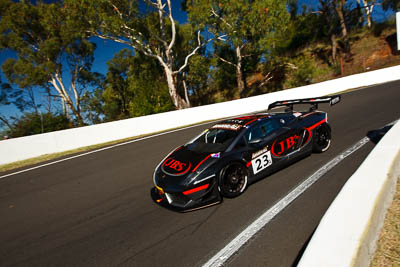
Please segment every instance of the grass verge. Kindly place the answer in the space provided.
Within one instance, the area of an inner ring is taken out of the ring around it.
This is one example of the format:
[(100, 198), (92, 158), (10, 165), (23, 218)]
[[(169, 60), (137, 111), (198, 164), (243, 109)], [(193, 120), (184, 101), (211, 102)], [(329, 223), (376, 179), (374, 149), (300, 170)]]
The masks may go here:
[(374, 257), (371, 262), (370, 267), (392, 266), (400, 266), (400, 176), (397, 181), (396, 192), (393, 201), (387, 212), (384, 223), (384, 225), (381, 231), (377, 245), (377, 249), (375, 253)]

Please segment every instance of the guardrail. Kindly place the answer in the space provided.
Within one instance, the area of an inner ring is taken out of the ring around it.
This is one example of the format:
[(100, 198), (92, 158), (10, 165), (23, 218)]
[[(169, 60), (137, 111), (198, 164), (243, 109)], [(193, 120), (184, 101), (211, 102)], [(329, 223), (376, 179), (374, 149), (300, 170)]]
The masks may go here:
[(350, 177), (321, 220), (297, 267), (344, 266), (368, 266), (374, 254), (376, 247), (376, 242), (383, 224), (386, 211), (392, 201), (400, 171), (400, 143), (398, 139), (400, 135), (400, 122), (398, 122), (392, 128), (379, 142), (354, 174)]
[(400, 75), (400, 66), (393, 67), (345, 77), (337, 79), (292, 89), (232, 101), (157, 114), (129, 119), (95, 125), (24, 137), (0, 141), (0, 165), (48, 154), (66, 151), (82, 147), (94, 145), (141, 135), (162, 131), (209, 120), (218, 119), (253, 112), (265, 110), (269, 104), (275, 101), (286, 99), (317, 97), (335, 93), (345, 90), (387, 82), (399, 79)]

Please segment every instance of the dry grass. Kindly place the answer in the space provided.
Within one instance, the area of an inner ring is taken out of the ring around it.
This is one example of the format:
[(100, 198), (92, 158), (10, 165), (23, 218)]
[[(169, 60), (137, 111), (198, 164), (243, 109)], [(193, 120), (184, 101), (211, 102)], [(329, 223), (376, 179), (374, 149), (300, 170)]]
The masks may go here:
[(372, 267), (393, 266), (400, 267), (400, 180), (398, 180), (397, 185), (397, 192), (396, 192), (392, 203), (387, 212), (385, 219), (384, 225), (380, 234), (379, 239), (377, 246), (377, 250), (373, 259), (370, 265)]
[(129, 138), (121, 140), (109, 142), (91, 146), (84, 147), (72, 150), (56, 153), (51, 154), (47, 154), (40, 156), (7, 164), (0, 165), (0, 172), (8, 171), (19, 168), (44, 162), (62, 158), (68, 156), (72, 156), (72, 155), (98, 149), (113, 145), (119, 143), (127, 142), (144, 136), (139, 136), (137, 137)]

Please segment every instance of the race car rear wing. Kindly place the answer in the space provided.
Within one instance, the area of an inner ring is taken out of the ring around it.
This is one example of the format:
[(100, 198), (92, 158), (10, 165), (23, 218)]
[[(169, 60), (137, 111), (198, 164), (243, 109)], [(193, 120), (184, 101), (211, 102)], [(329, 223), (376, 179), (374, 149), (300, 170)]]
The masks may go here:
[(273, 108), (284, 106), (288, 107), (288, 111), (293, 111), (293, 106), (299, 104), (310, 104), (312, 105), (310, 109), (310, 111), (312, 111), (318, 109), (318, 104), (323, 103), (330, 103), (331, 106), (336, 104), (340, 102), (341, 98), (341, 96), (339, 95), (335, 95), (333, 96), (322, 97), (316, 98), (299, 99), (291, 100), (277, 101), (273, 103), (272, 103), (268, 106), (268, 110), (272, 109)]

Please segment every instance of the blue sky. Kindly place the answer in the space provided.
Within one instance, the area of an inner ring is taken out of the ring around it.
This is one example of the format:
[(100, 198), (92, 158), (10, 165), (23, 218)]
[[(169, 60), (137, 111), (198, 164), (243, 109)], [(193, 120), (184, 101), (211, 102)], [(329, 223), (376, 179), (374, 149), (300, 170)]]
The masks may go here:
[[(106, 62), (113, 58), (114, 54), (118, 53), (122, 48), (127, 48), (128, 46), (111, 41), (107, 40), (102, 40), (98, 38), (91, 39), (96, 43), (97, 47), (95, 54), (95, 61), (93, 65), (93, 70), (102, 73), (106, 73), (107, 69)], [(187, 14), (181, 8), (181, 3), (180, 5), (181, 0), (172, 0), (172, 11), (174, 19), (178, 21), (179, 23), (183, 23), (187, 22)]]
[[(105, 74), (107, 71), (107, 66), (106, 62), (113, 58), (114, 54), (118, 53), (122, 48), (126, 48), (128, 46), (109, 41), (96, 38), (91, 39), (96, 43), (97, 47), (95, 54), (95, 59), (92, 70), (98, 72)], [(175, 19), (181, 23), (185, 23), (187, 21), (187, 17), (186, 13), (181, 10), (180, 0), (172, 0), (173, 11), (173, 15)], [(7, 116), (15, 116), (20, 114), (19, 110), (15, 107), (11, 105), (6, 106), (0, 106), (0, 114)], [(381, 21), (386, 19), (390, 14), (383, 12), (380, 6), (376, 6), (373, 13), (375, 21)], [(0, 54), (0, 65), (8, 58), (15, 57), (15, 53), (11, 51), (2, 51)], [(300, 0), (299, 3), (300, 6), (304, 4), (316, 8), (319, 1), (313, 0)], [(39, 90), (37, 94), (38, 99), (44, 95), (44, 94)], [(1, 71), (1, 79), (3, 82), (6, 81)], [(54, 0), (48, 0), (44, 2), (54, 2)], [(352, 0), (355, 6), (356, 0)]]

